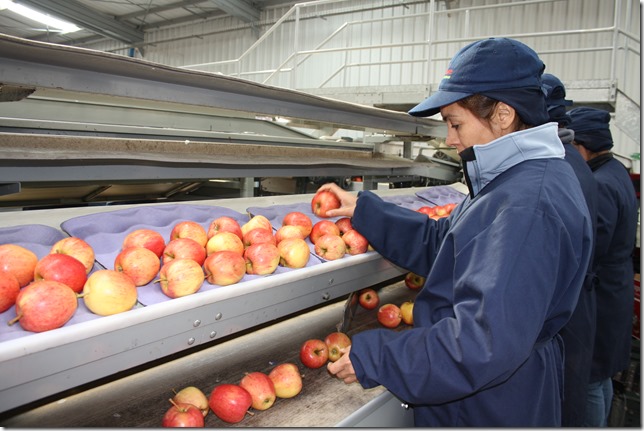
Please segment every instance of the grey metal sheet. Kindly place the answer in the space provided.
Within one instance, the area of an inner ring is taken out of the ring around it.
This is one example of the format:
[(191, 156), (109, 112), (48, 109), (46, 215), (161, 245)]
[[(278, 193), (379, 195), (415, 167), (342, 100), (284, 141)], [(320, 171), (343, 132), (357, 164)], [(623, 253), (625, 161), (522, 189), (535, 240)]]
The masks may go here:
[[(0, 413), (95, 380), (230, 335), (311, 307), (325, 304), (353, 291), (401, 276), (405, 271), (385, 260), (377, 252), (350, 257), (230, 286), (226, 289), (215, 289), (118, 314), (99, 318), (41, 333), (35, 333), (0, 343)], [(115, 210), (114, 206), (0, 213), (0, 226), (10, 226), (18, 224), (39, 223), (55, 227), (71, 217)], [(241, 212), (252, 205), (265, 205), (309, 201), (312, 195), (297, 195), (205, 201), (199, 203), (222, 206)], [(398, 189), (378, 192), (383, 195), (412, 195), (417, 189)], [(132, 208), (138, 205), (124, 205), (119, 208)]]
[(176, 68), (132, 58), (96, 51), (30, 41), (0, 34), (0, 82), (4, 84), (41, 88), (57, 88), (85, 93), (104, 94), (139, 99), (181, 103), (306, 119), (336, 124), (344, 124), (413, 134), (432, 135), (434, 129), (442, 127), (442, 122), (412, 117), (407, 114), (339, 101), (283, 88), (273, 87), (231, 77)]

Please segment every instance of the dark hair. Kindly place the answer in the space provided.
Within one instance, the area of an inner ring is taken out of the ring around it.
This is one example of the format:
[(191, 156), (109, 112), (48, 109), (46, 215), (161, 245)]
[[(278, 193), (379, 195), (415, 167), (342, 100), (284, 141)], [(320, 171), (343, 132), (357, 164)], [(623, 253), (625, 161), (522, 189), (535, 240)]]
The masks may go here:
[[(499, 101), (483, 95), (481, 94), (474, 94), (455, 103), (472, 112), (476, 116), (483, 120), (485, 120), (489, 123), (495, 108)], [(523, 122), (517, 113), (513, 126), (515, 131), (526, 129), (530, 127), (530, 126)]]

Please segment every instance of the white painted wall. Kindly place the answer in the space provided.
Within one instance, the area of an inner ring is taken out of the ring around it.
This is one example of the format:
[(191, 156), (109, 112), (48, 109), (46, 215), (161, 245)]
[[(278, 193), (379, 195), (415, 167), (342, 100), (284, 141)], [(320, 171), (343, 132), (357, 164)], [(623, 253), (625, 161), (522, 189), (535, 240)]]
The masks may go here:
[[(297, 16), (292, 7), (295, 2), (267, 8), (262, 12), (260, 22), (250, 25), (231, 17), (200, 21), (146, 33), (146, 43), (137, 55), (148, 61), (237, 76), (254, 81), (301, 90), (324, 88), (407, 86), (414, 85), (435, 89), (453, 53), (472, 40), (493, 36), (507, 36), (517, 38), (534, 48), (545, 62), (549, 73), (557, 75), (565, 82), (615, 80), (623, 102), (621, 107), (616, 106), (617, 99), (607, 100), (616, 107), (615, 132), (617, 152), (628, 155), (640, 151), (639, 127), (641, 82), (640, 65), (640, 4), (638, 0), (439, 0), (432, 1), (393, 0), (331, 0), (327, 2), (310, 2), (315, 6), (301, 6)], [(87, 47), (127, 54), (115, 41)], [(274, 30), (273, 25), (290, 11), (291, 17)], [(258, 45), (240, 61), (236, 61), (254, 44)], [(278, 68), (286, 69), (269, 78), (270, 74)], [(301, 52), (296, 58), (288, 59), (295, 52)], [(435, 6), (432, 21), (431, 6)]]

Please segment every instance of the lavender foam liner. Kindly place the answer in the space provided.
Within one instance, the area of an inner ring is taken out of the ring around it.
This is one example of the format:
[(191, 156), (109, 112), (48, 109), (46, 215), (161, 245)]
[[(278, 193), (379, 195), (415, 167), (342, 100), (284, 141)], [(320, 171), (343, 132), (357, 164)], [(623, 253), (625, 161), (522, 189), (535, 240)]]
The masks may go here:
[[(108, 269), (114, 269), (114, 261), (121, 249), (122, 243), (126, 235), (137, 229), (150, 229), (159, 232), (168, 243), (173, 226), (180, 222), (188, 220), (197, 222), (207, 231), (212, 221), (223, 216), (228, 216), (236, 220), (241, 225), (245, 224), (250, 218), (248, 214), (242, 214), (236, 211), (223, 207), (178, 204), (173, 205), (145, 206), (77, 217), (66, 221), (61, 224), (63, 230), (74, 236), (82, 238), (94, 248), (96, 255), (96, 260), (104, 267)], [(138, 301), (145, 306), (163, 302), (171, 299), (163, 293), (159, 285), (154, 281), (138, 288)], [(217, 285), (204, 281), (198, 293), (220, 288), (229, 287)], [(264, 276), (245, 274), (241, 282), (249, 281)], [(273, 274), (278, 274), (294, 270), (279, 266)], [(307, 267), (321, 262), (311, 258)]]

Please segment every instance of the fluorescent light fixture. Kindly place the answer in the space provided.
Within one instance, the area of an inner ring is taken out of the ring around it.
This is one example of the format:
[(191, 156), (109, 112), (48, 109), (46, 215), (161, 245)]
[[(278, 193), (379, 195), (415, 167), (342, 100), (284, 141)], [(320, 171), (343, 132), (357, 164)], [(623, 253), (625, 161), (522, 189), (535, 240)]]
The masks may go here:
[(10, 0), (0, 0), (0, 10), (7, 9), (15, 13), (32, 20), (40, 23), (46, 25), (50, 32), (51, 31), (58, 32), (62, 34), (74, 32), (80, 30), (80, 28), (73, 24), (53, 17), (20, 4), (15, 3)]

